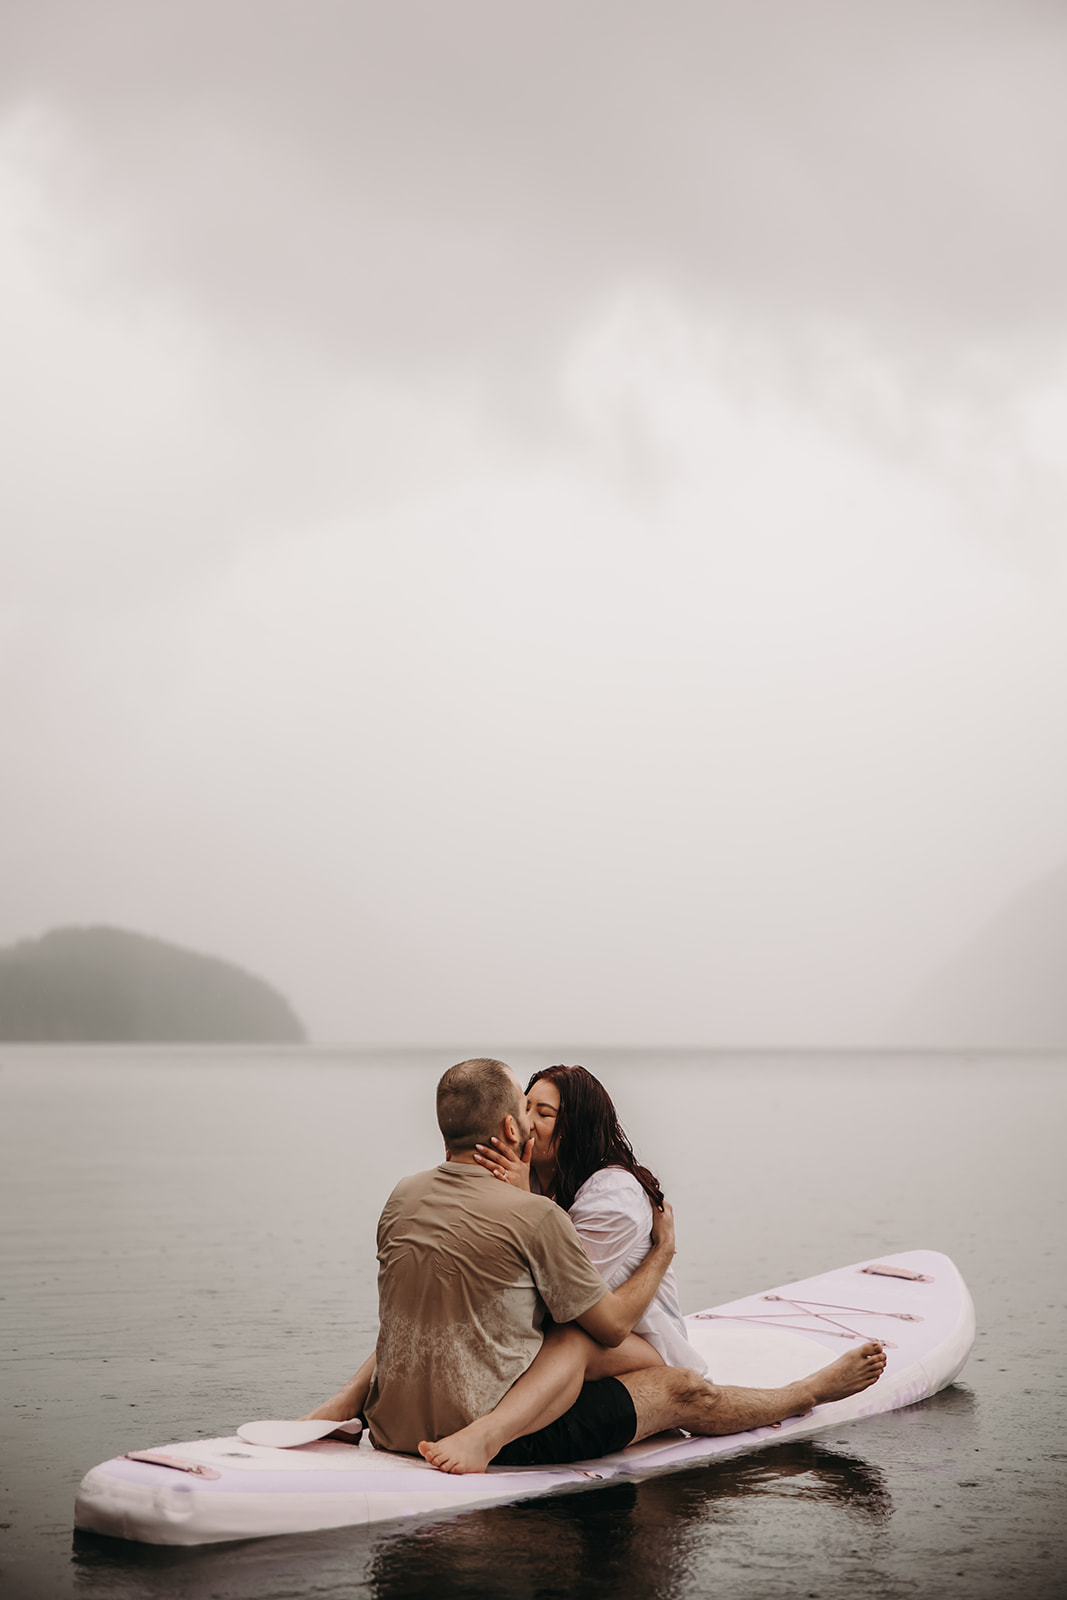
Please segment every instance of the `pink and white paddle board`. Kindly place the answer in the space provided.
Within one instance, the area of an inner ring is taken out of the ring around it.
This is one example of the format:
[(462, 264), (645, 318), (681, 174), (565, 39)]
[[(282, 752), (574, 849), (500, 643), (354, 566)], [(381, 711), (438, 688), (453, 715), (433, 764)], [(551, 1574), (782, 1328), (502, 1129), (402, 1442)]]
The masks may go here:
[(723, 1437), (658, 1436), (609, 1456), (567, 1465), (526, 1469), (492, 1468), (483, 1475), (443, 1475), (420, 1459), (327, 1440), (289, 1449), (250, 1445), (237, 1436), (158, 1446), (104, 1462), (87, 1473), (76, 1496), (75, 1526), (83, 1530), (152, 1544), (192, 1545), (440, 1515), (692, 1466), (820, 1432), (916, 1403), (949, 1385), (966, 1362), (974, 1340), (974, 1312), (970, 1294), (952, 1260), (940, 1253), (921, 1250), (870, 1259), (688, 1317), (689, 1340), (707, 1357), (709, 1374), (716, 1382), (761, 1387), (784, 1385), (824, 1366), (849, 1346), (876, 1337), (887, 1347), (887, 1368), (877, 1383), (859, 1395), (826, 1405), (777, 1425)]

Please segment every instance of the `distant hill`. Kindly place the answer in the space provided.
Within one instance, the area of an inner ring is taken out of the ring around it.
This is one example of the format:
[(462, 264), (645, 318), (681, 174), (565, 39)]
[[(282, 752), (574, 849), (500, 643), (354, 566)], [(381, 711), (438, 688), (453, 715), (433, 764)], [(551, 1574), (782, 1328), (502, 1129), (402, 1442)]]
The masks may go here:
[(1007, 903), (976, 938), (927, 979), (893, 1028), (894, 1042), (914, 1046), (1067, 1050), (1067, 864), (1022, 891)]
[(286, 1000), (266, 982), (225, 961), (186, 950), (157, 939), (107, 926), (56, 929), (39, 938), (0, 949), (0, 1039), (7, 1041), (298, 1042), (305, 1038), (304, 1027)]

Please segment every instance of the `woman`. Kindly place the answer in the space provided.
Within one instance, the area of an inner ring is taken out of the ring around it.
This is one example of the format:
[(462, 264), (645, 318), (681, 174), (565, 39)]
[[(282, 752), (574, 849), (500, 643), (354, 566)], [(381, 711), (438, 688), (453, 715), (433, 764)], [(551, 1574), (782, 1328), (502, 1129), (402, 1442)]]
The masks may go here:
[[(476, 1147), (476, 1159), (503, 1181), (547, 1195), (568, 1212), (586, 1250), (610, 1290), (630, 1278), (650, 1248), (653, 1207), (662, 1208), (664, 1195), (656, 1177), (637, 1161), (606, 1089), (582, 1066), (554, 1066), (532, 1077), (527, 1087), (527, 1106), (535, 1134), (521, 1161), (493, 1141), (496, 1148)], [(649, 1310), (633, 1330), (649, 1342), (667, 1365), (706, 1371), (706, 1362), (687, 1340), (673, 1268), (669, 1268)]]

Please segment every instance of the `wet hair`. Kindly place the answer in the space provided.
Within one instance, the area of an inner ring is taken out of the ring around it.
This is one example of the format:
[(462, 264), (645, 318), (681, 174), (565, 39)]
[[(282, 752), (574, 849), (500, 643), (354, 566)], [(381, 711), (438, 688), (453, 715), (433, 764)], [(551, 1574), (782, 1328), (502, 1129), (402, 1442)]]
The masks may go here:
[(479, 1143), (488, 1143), (491, 1136), (497, 1134), (505, 1116), (521, 1114), (519, 1090), (510, 1069), (505, 1063), (491, 1058), (473, 1058), (453, 1066), (442, 1076), (437, 1089), (437, 1115), (439, 1127), (447, 1148), (452, 1153), (466, 1152)]
[(555, 1085), (560, 1095), (560, 1107), (556, 1122), (556, 1164), (555, 1199), (564, 1210), (569, 1210), (578, 1191), (587, 1179), (602, 1168), (612, 1166), (622, 1167), (634, 1176), (657, 1208), (663, 1207), (663, 1192), (656, 1177), (636, 1160), (632, 1147), (619, 1122), (612, 1100), (600, 1082), (582, 1066), (556, 1065), (533, 1074), (527, 1087), (527, 1095), (538, 1081), (547, 1080)]

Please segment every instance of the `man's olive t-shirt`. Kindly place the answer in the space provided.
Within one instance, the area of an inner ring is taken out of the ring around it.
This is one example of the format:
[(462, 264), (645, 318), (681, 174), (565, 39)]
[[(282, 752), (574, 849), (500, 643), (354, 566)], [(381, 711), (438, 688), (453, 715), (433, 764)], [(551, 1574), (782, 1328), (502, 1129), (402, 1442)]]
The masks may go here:
[(378, 1225), (379, 1319), (376, 1374), (366, 1408), (372, 1442), (379, 1448), (415, 1454), (420, 1440), (437, 1440), (489, 1412), (540, 1351), (545, 1307), (558, 1324), (573, 1321), (597, 1303), (607, 1291), (566, 1214), (551, 1200), (514, 1189), (474, 1164), (446, 1162), (431, 1171), (403, 1179), (388, 1200)]

